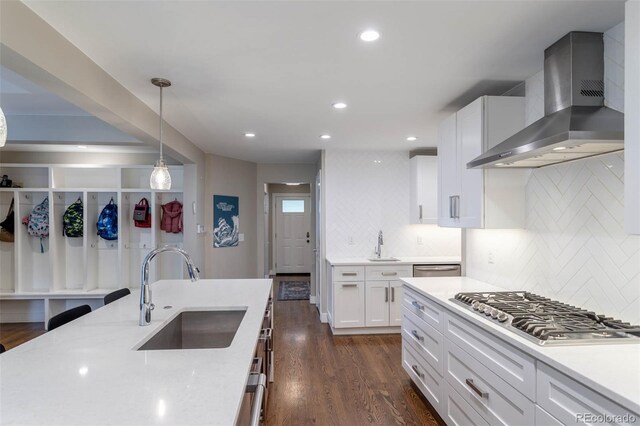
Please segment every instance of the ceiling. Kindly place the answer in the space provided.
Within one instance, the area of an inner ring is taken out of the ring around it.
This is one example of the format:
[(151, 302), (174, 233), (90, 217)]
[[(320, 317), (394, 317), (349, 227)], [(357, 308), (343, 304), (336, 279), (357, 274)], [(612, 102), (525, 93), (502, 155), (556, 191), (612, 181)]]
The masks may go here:
[(6, 67), (0, 66), (0, 105), (7, 119), (8, 124), (8, 143), (2, 151), (51, 152), (144, 153), (157, 152), (157, 150), (124, 133), (60, 97), (49, 92)]
[[(624, 1), (417, 1), (411, 2), (271, 1), (112, 1), (92, 2), (27, 0), (26, 4), (141, 100), (157, 111), (158, 91), (148, 80), (157, 76), (171, 79), (174, 85), (165, 91), (165, 118), (169, 123), (206, 152), (257, 162), (312, 162), (321, 148), (405, 150), (436, 146), (437, 123), (449, 112), (483, 94), (498, 94), (541, 69), (544, 49), (570, 30), (606, 31), (624, 19)], [(378, 42), (364, 43), (358, 37), (360, 30), (375, 28), (382, 34)], [(330, 104), (339, 100), (349, 104), (345, 110), (334, 110)], [(329, 141), (318, 138), (324, 132), (333, 135)], [(419, 137), (414, 143), (404, 140), (409, 134)], [(244, 138), (245, 131), (256, 133), (256, 138)]]

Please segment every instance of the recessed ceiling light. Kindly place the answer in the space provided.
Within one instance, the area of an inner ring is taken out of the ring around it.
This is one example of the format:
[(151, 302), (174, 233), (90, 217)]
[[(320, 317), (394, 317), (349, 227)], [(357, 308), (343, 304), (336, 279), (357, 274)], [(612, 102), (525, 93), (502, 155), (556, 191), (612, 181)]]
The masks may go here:
[(567, 149), (567, 147), (561, 146), (553, 148), (554, 151), (558, 151)]
[(331, 135), (327, 134), (324, 134), (319, 137), (322, 139), (328, 140), (326, 139), (331, 139)]
[(336, 109), (343, 109), (347, 107), (347, 104), (343, 102), (336, 102), (335, 104), (334, 102), (332, 106)]
[(256, 136), (256, 134), (254, 133), (245, 133), (245, 135), (244, 136), (248, 138), (252, 138)]
[(361, 32), (359, 36), (362, 41), (368, 42), (372, 42), (378, 40), (380, 36), (379, 32), (375, 30), (371, 29), (370, 29), (362, 32)]
[(496, 163), (495, 166), (502, 166), (505, 164), (503, 163)]
[(88, 147), (84, 145), (80, 145), (76, 146), (78, 149), (87, 149)]
[(417, 140), (417, 137), (415, 136), (409, 136), (405, 139), (408, 141), (412, 142)]

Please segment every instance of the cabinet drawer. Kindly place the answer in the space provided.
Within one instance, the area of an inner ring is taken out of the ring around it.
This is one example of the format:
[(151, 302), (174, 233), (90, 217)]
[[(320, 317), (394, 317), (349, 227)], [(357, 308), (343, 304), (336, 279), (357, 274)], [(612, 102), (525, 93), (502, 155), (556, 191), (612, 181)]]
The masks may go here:
[(334, 282), (351, 281), (364, 281), (365, 274), (364, 271), (364, 266), (333, 266), (333, 278), (332, 276)]
[(406, 308), (403, 308), (402, 331), (403, 339), (409, 343), (416, 352), (420, 355), (438, 372), (440, 376), (444, 376), (444, 365), (443, 361), (444, 345), (444, 339), (443, 335), (420, 319)]
[(477, 411), (490, 425), (524, 425), (533, 424), (535, 415), (535, 404), (455, 344), (445, 339), (445, 378), (467, 403)]
[(535, 399), (535, 386), (536, 376), (534, 359), (503, 341), (465, 320), (451, 313), (447, 312), (445, 316), (445, 330), (443, 334), (492, 371), (531, 400)]
[[(609, 399), (543, 363), (539, 362), (537, 372), (537, 401), (538, 405), (562, 423), (567, 424), (640, 424), (640, 415), (633, 413)], [(595, 416), (604, 416), (604, 421)], [(629, 380), (636, 380), (636, 378), (629, 378)]]
[(442, 333), (444, 329), (444, 311), (439, 305), (405, 286), (403, 293), (403, 306), (405, 307), (436, 330)]
[(412, 349), (410, 345), (403, 338), (402, 347), (402, 363), (403, 367), (412, 380), (418, 387), (436, 411), (440, 412), (441, 401), (443, 393), (443, 387), (444, 379)]
[(489, 426), (489, 424), (453, 389), (449, 383), (445, 381), (444, 388), (445, 394), (443, 398), (443, 404), (441, 416), (447, 425), (464, 426)]
[(562, 423), (537, 405), (535, 407), (535, 426), (563, 426), (563, 423)]
[(366, 281), (384, 281), (397, 280), (401, 278), (412, 277), (412, 271), (410, 266), (381, 265), (379, 266), (366, 266), (365, 271)]

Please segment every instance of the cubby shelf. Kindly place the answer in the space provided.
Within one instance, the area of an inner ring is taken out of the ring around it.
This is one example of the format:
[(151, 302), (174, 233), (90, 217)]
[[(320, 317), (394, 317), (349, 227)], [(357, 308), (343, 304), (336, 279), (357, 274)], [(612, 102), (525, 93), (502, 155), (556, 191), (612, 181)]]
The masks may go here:
[[(13, 198), (15, 215), (15, 239), (14, 243), (0, 242), (0, 309), (11, 303), (7, 312), (0, 313), (0, 322), (26, 319), (25, 315), (19, 315), (20, 303), (29, 304), (28, 320), (46, 320), (62, 309), (84, 301), (94, 306), (101, 301), (102, 297), (115, 289), (139, 286), (141, 262), (153, 248), (165, 245), (182, 247), (184, 241), (183, 234), (169, 234), (160, 230), (161, 205), (175, 199), (183, 201), (183, 166), (170, 166), (174, 186), (171, 191), (155, 191), (141, 185), (148, 184), (152, 166), (126, 166), (92, 167), (77, 165), (1, 164), (0, 175), (7, 175), (21, 188), (0, 188), (0, 220), (3, 220)], [(40, 239), (29, 235), (21, 221), (35, 206), (48, 197), (49, 202), (49, 237), (42, 239), (42, 252)], [(112, 198), (118, 206), (118, 240), (104, 241), (97, 234), (96, 223), (101, 210)], [(74, 238), (63, 236), (62, 217), (68, 206), (79, 198), (83, 201), (83, 236)], [(183, 268), (177, 256), (159, 256), (151, 268), (151, 280), (185, 278)], [(132, 219), (134, 206), (143, 197), (148, 199), (152, 215), (152, 226), (148, 228), (136, 228)]]

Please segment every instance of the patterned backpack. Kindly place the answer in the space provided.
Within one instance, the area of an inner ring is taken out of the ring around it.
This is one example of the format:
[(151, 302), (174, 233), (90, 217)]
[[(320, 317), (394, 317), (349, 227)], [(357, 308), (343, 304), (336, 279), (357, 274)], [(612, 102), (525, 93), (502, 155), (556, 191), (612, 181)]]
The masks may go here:
[(71, 204), (66, 210), (63, 215), (63, 236), (72, 237), (83, 237), (83, 206), (82, 201), (79, 197), (78, 200)]
[(47, 196), (42, 202), (34, 207), (28, 217), (27, 228), (28, 235), (40, 237), (41, 253), (44, 253), (44, 248), (42, 239), (49, 236), (49, 201)]
[(110, 202), (104, 207), (99, 216), (97, 224), (97, 235), (106, 240), (117, 240), (118, 236), (118, 218), (117, 206), (112, 197)]

